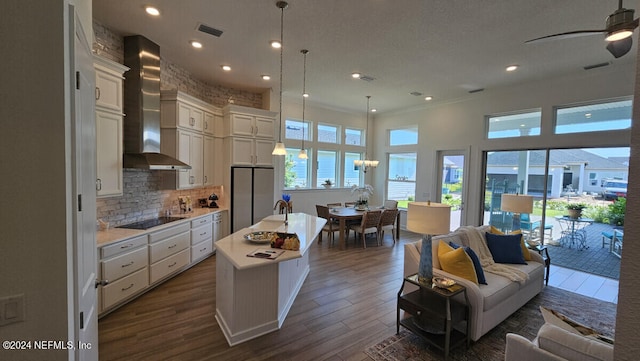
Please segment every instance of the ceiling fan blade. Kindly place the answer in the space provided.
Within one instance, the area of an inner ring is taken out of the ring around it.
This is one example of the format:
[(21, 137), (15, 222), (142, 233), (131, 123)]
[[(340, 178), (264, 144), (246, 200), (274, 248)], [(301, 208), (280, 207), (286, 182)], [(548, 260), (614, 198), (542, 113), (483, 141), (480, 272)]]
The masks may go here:
[(554, 40), (558, 40), (572, 38), (577, 37), (594, 35), (606, 33), (606, 30), (578, 30), (580, 31), (575, 31), (556, 34), (546, 36), (525, 41), (526, 44), (536, 43)]

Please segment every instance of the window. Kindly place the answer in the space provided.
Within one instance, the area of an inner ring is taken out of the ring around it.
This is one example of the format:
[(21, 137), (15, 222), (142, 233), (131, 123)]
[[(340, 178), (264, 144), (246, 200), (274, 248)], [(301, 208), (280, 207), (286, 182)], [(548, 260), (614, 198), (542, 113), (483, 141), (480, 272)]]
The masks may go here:
[(355, 184), (356, 185), (360, 185), (360, 174), (361, 174), (360, 170), (355, 168), (354, 164), (354, 160), (362, 159), (362, 153), (357, 153), (345, 152), (344, 169), (344, 181), (343, 185), (346, 187), (350, 187)]
[(307, 188), (309, 184), (308, 182), (309, 176), (309, 159), (301, 159), (297, 157), (300, 150), (296, 149), (286, 148), (285, 169), (285, 179), (284, 186), (287, 188), (292, 188), (296, 187), (301, 188)]
[(411, 128), (409, 129), (395, 129), (389, 131), (389, 146), (408, 145), (414, 145), (418, 144), (418, 128)]
[(317, 141), (324, 143), (334, 143), (334, 144), (338, 143), (338, 127), (334, 126), (318, 124), (318, 129), (317, 131), (318, 137)]
[(331, 180), (332, 183), (337, 185), (337, 179), (336, 175), (337, 165), (337, 151), (318, 150), (317, 155), (317, 176), (316, 185), (319, 186), (327, 179)]
[(349, 128), (345, 129), (345, 144), (350, 145), (363, 145), (363, 131), (358, 129), (352, 129)]
[(488, 125), (488, 139), (528, 136), (536, 136), (540, 135), (541, 111), (538, 111), (499, 115), (487, 117)]
[(416, 180), (416, 175), (417, 153), (390, 153), (388, 159), (387, 195), (385, 199), (398, 200), (401, 207), (406, 207), (406, 202), (415, 200)]
[(309, 122), (304, 122), (297, 120), (293, 120), (287, 119), (285, 122), (285, 139), (291, 139), (302, 140), (303, 132), (303, 126), (304, 128), (304, 133), (305, 141), (308, 141), (310, 138), (309, 126)]
[(561, 107), (556, 110), (555, 134), (563, 134), (626, 129), (631, 129), (632, 100), (623, 100), (603, 103), (569, 107)]

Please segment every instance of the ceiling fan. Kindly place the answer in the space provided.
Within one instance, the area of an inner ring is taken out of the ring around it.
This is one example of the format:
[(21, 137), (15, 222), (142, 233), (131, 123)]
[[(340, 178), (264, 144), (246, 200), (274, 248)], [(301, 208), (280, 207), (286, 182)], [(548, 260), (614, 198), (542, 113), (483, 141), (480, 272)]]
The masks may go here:
[(632, 44), (632, 40), (631, 36), (639, 24), (639, 18), (634, 19), (634, 9), (627, 9), (623, 8), (623, 0), (619, 0), (619, 5), (618, 9), (608, 16), (606, 20), (606, 28), (598, 30), (579, 30), (550, 35), (529, 40), (525, 42), (529, 44), (553, 40), (557, 40), (590, 35), (605, 34), (605, 40), (609, 42), (607, 49), (617, 58), (627, 53), (630, 49)]

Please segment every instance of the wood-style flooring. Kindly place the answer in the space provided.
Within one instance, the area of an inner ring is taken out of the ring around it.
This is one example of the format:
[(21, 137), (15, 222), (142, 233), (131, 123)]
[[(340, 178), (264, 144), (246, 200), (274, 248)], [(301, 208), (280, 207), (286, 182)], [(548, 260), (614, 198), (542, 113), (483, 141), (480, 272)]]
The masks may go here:
[[(320, 245), (315, 243), (310, 252), (310, 273), (280, 330), (230, 348), (215, 319), (215, 256), (209, 258), (101, 319), (99, 323), (99, 348), (100, 360), (306, 360), (370, 360), (363, 350), (368, 346), (395, 334), (397, 292), (401, 285), (404, 259), (404, 244), (418, 240), (418, 236), (408, 232), (401, 232), (401, 240), (394, 246), (390, 234), (386, 235), (382, 246), (377, 247), (373, 238), (369, 240), (367, 249), (363, 249), (360, 242), (354, 243), (351, 237), (348, 250), (341, 251), (336, 247), (328, 247), (327, 240)], [(617, 297), (617, 283), (611, 286), (609, 281), (603, 281), (604, 286), (596, 290), (591, 281), (589, 289), (575, 285), (585, 283), (585, 274), (553, 266), (549, 284), (597, 298), (604, 287)]]

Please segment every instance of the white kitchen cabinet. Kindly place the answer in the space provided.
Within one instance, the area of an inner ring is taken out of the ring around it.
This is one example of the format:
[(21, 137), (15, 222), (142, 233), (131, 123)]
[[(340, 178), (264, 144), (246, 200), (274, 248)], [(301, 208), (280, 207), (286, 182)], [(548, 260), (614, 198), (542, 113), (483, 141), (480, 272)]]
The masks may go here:
[(215, 181), (215, 138), (211, 136), (205, 135), (203, 138), (203, 186), (211, 186), (216, 184)]
[(149, 282), (153, 284), (181, 270), (190, 263), (190, 223), (182, 223), (182, 224), (167, 228), (161, 231), (150, 233), (149, 238), (150, 269)]
[(214, 114), (206, 111), (204, 113), (203, 127), (203, 131), (205, 135), (214, 135), (215, 133), (216, 122), (216, 118)]
[(276, 113), (260, 109), (233, 105), (228, 105), (223, 109), (224, 115), (224, 120), (225, 136), (235, 136), (257, 138), (269, 139), (273, 140), (274, 136), (274, 126)]
[(178, 102), (178, 126), (187, 129), (197, 131), (203, 131), (204, 127), (204, 112), (200, 109), (192, 106), (188, 104)]
[(188, 131), (180, 129), (161, 128), (161, 152), (174, 157), (179, 160), (191, 166), (191, 169), (172, 172), (166, 172), (162, 174), (163, 184), (163, 188), (178, 189), (188, 189), (202, 186), (204, 182), (204, 136), (200, 133)]
[(101, 197), (122, 195), (123, 191), (122, 165), (123, 143), (123, 75), (129, 68), (109, 60), (94, 56), (94, 67), (96, 75), (96, 87), (95, 91), (96, 105), (96, 193), (97, 197)]
[(274, 145), (274, 141), (272, 140), (247, 138), (241, 137), (229, 137), (224, 139), (227, 145), (226, 148), (230, 157), (231, 165), (256, 166), (273, 166), (273, 159), (272, 152)]
[(212, 214), (207, 215), (207, 216), (196, 219), (191, 222), (191, 257), (192, 263), (200, 260), (209, 255), (213, 252), (213, 242), (214, 226)]

